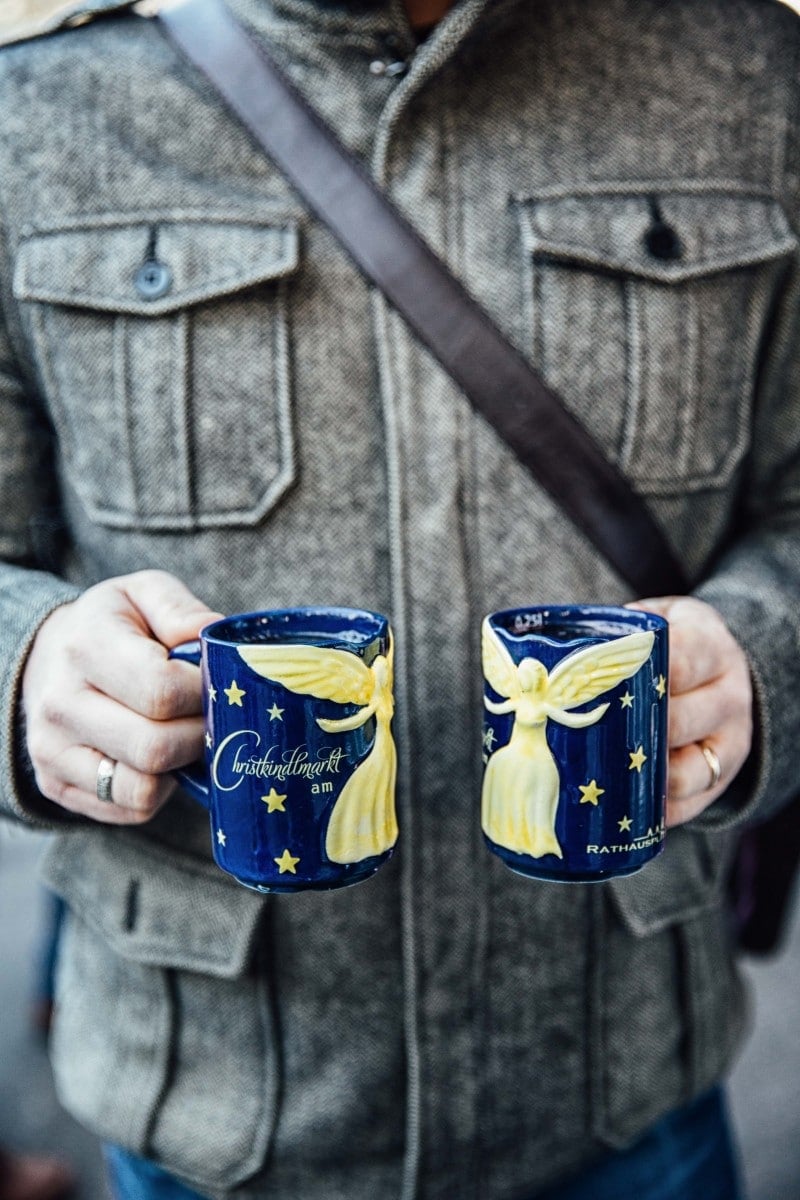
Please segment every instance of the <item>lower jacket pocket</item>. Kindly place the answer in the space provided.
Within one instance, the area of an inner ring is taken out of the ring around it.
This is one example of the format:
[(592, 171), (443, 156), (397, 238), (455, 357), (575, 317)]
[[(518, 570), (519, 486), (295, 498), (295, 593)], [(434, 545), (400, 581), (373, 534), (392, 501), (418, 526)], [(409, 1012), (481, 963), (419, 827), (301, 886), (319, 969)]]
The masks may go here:
[(258, 970), (257, 942), (265, 900), (228, 882), (211, 863), (181, 860), (126, 833), (96, 831), (59, 837), (45, 859), (44, 880), (66, 900), (70, 910), (59, 958), (52, 1056), (58, 1092), (67, 1110), (99, 1136), (150, 1158), (205, 1189), (231, 1188), (258, 1171), (265, 1161), (276, 1117), (278, 1077), (274, 1018), (265, 971)]
[(669, 832), (665, 853), (634, 876), (613, 881), (593, 895), (592, 961), (590, 987), (590, 1062), (592, 1131), (601, 1143), (617, 1148), (627, 1145), (672, 1108), (676, 1108), (716, 1082), (729, 1065), (744, 1031), (745, 1007), (742, 985), (735, 964), (721, 886), (728, 857), (728, 838), (680, 829)]

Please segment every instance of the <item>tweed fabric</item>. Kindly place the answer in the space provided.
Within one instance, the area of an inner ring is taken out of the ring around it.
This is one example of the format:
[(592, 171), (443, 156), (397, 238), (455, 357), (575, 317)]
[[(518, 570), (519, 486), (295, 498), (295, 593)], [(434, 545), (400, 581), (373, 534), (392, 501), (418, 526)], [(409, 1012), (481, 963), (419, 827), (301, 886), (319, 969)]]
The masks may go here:
[[(665, 854), (639, 875), (606, 886), (561, 888), (518, 879), (484, 851), (477, 822), (481, 707), (478, 631), (483, 612), (520, 603), (629, 600), (626, 589), (469, 406), (193, 71), (150, 22), (127, 12), (0, 51), (0, 594), (2, 806), (15, 817), (62, 826), (45, 871), (72, 909), (60, 976), (54, 1059), (64, 1103), (102, 1137), (152, 1158), (214, 1198), (512, 1200), (580, 1168), (609, 1145), (625, 1145), (669, 1108), (709, 1087), (731, 1062), (746, 1020), (719, 894), (733, 825), (783, 802), (795, 786), (800, 487), (797, 86), (800, 27), (789, 9), (765, 0), (463, 0), (418, 48), (397, 0), (373, 6), (305, 0), (233, 0), (232, 6), (462, 280), (620, 463), (749, 654), (760, 702), (758, 747), (738, 786), (691, 827), (670, 832)], [(33, 789), (19, 749), (18, 678), (30, 640), (47, 613), (99, 579), (144, 567), (165, 567), (224, 612), (307, 603), (358, 604), (389, 613), (396, 630), (401, 849), (366, 887), (262, 900), (236, 887), (209, 865), (207, 818), (180, 795), (147, 828), (126, 832), (64, 823)], [(136, 291), (136, 272), (154, 245), (173, 286), (155, 301)], [(654, 257), (643, 240), (658, 214), (680, 237), (680, 258)], [(404, 59), (404, 74), (377, 73), (370, 64)]]

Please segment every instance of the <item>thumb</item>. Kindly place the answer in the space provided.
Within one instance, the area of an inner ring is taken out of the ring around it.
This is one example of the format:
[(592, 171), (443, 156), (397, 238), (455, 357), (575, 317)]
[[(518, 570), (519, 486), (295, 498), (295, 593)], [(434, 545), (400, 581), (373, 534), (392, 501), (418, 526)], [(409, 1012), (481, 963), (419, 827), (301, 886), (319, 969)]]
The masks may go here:
[(664, 597), (654, 597), (643, 599), (628, 603), (623, 607), (634, 610), (645, 612), (650, 612), (669, 620), (670, 612), (676, 602), (680, 600), (681, 596), (666, 596)]
[(122, 578), (118, 581), (124, 594), (145, 621), (155, 638), (169, 649), (183, 642), (196, 639), (202, 627), (224, 616), (210, 608), (193, 594), (184, 583), (168, 572), (157, 570), (144, 570)]

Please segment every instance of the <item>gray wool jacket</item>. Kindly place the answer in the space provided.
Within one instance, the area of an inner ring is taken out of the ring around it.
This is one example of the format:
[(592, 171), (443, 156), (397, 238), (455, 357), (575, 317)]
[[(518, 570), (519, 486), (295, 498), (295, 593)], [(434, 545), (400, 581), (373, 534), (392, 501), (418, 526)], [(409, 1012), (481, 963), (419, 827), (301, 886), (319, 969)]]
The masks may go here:
[[(758, 702), (758, 745), (736, 786), (690, 827), (669, 832), (665, 853), (636, 876), (602, 885), (563, 887), (520, 879), (484, 850), (480, 833), (480, 616), (502, 606), (553, 601), (628, 601), (628, 589), (525, 472), (353, 266), (159, 29), (124, 3), (70, 1), (0, 53), (0, 801), (7, 814), (60, 831), (47, 855), (46, 878), (71, 909), (60, 961), (53, 1055), (60, 1097), (98, 1135), (150, 1157), (219, 1200), (523, 1200), (640, 1131), (723, 1075), (743, 1036), (745, 1004), (730, 948), (720, 886), (736, 825), (785, 801), (796, 785), (800, 493), (798, 20), (774, 0), (465, 0), (416, 48), (399, 0), (374, 5), (303, 0), (233, 0), (231, 4), (460, 278), (621, 465), (750, 657)], [(211, 863), (207, 816), (180, 793), (147, 827), (126, 830), (73, 822), (38, 795), (26, 768), (18, 700), (21, 664), (43, 618), (94, 581), (145, 567), (165, 567), (223, 612), (308, 603), (355, 604), (390, 613), (396, 633), (401, 844), (393, 860), (365, 885), (333, 893), (264, 898), (237, 886)], [(133, 281), (154, 237), (173, 284), (158, 300), (143, 298)], [(680, 237), (680, 258), (653, 257), (643, 240), (657, 210)]]

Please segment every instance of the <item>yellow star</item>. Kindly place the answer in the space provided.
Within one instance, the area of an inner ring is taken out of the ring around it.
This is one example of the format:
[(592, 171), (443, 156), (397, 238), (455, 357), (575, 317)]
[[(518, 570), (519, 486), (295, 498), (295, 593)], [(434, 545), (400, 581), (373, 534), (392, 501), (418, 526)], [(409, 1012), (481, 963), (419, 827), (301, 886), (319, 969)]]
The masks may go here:
[(215, 702), (217, 697), (217, 693), (215, 688), (213, 684), (209, 684), (208, 689), (208, 694), (211, 703)]
[(623, 708), (632, 708), (634, 698), (627, 690), (626, 693), (620, 698), (621, 704)]
[(629, 770), (636, 769), (638, 773), (641, 773), (642, 766), (647, 759), (647, 757), (643, 752), (642, 746), (640, 745), (635, 752), (629, 752), (630, 761)]
[(660, 699), (664, 697), (666, 690), (666, 681), (664, 675), (659, 675), (657, 683), (654, 685)]
[(271, 707), (267, 709), (271, 721), (276, 719), (282, 720), (282, 715), (285, 710), (282, 708), (278, 707), (275, 702)]
[(274, 858), (274, 862), (278, 865), (280, 874), (288, 872), (296, 875), (296, 866), (300, 861), (299, 857), (292, 857), (288, 849), (285, 849), (282, 855), (278, 858)]
[(267, 804), (269, 813), (277, 810), (285, 812), (284, 804), (288, 794), (278, 794), (273, 786), (268, 794), (261, 797), (262, 801)]
[(618, 822), (618, 824), (620, 831), (627, 831), (631, 829), (632, 823), (632, 819), (626, 816)]
[(598, 803), (598, 797), (605, 793), (605, 789), (600, 789), (597, 785), (596, 780), (593, 779), (588, 785), (579, 785), (579, 789), (582, 794), (580, 804), (589, 803), (596, 807)]
[(229, 688), (223, 689), (224, 693), (228, 698), (229, 705), (236, 705), (242, 708), (241, 698), (246, 694), (244, 690), (238, 687), (234, 678)]

